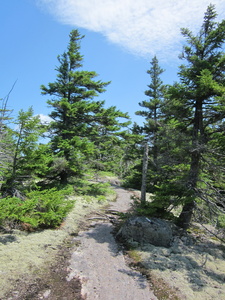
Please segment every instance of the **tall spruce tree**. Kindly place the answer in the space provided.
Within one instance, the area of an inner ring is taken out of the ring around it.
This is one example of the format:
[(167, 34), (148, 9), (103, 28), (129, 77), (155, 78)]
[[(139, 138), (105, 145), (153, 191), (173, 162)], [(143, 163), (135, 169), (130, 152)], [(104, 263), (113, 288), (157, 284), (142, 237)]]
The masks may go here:
[(55, 70), (58, 72), (56, 81), (53, 83), (49, 83), (48, 87), (41, 85), (42, 94), (53, 96), (54, 97), (46, 102), (54, 109), (49, 115), (53, 120), (50, 127), (52, 135), (51, 142), (53, 150), (61, 160), (59, 171), (59, 175), (62, 182), (67, 182), (70, 175), (78, 173), (87, 154), (93, 152), (93, 146), (87, 137), (93, 132), (93, 125), (96, 121), (95, 116), (102, 108), (104, 101), (92, 101), (95, 96), (105, 91), (105, 87), (108, 83), (92, 80), (98, 75), (94, 72), (85, 71), (81, 70), (83, 57), (80, 53), (80, 42), (83, 37), (77, 30), (72, 30), (69, 37), (70, 39), (67, 51), (58, 57), (59, 65)]
[[(169, 89), (169, 96), (165, 110), (167, 114), (167, 121), (175, 130), (181, 138), (179, 147), (176, 143), (175, 153), (179, 156), (183, 157), (183, 167), (173, 167), (174, 177), (167, 186), (167, 190), (162, 191), (164, 196), (171, 199), (176, 195), (184, 206), (178, 220), (178, 224), (185, 229), (190, 225), (191, 219), (195, 208), (198, 208), (197, 202), (201, 199), (206, 201), (208, 206), (210, 204), (218, 205), (218, 200), (221, 204), (221, 192), (215, 192), (216, 185), (221, 191), (224, 187), (224, 179), (222, 169), (224, 165), (215, 164), (216, 158), (223, 157), (223, 150), (218, 141), (223, 139), (223, 135), (225, 111), (225, 55), (222, 49), (225, 39), (225, 19), (219, 23), (215, 22), (217, 16), (214, 5), (209, 5), (205, 14), (203, 23), (198, 34), (194, 35), (189, 29), (182, 29), (182, 34), (186, 38), (187, 44), (183, 49), (181, 58), (186, 60), (186, 64), (181, 66), (178, 74), (180, 78), (180, 83), (173, 86)], [(180, 186), (176, 185), (176, 175), (180, 180)], [(170, 139), (173, 141), (173, 134)], [(179, 171), (182, 176), (178, 175)]]
[(83, 37), (77, 30), (72, 30), (69, 37), (70, 39), (67, 51), (58, 57), (59, 65), (55, 70), (58, 72), (56, 81), (53, 83), (49, 83), (47, 87), (43, 85), (41, 87), (43, 94), (53, 96), (47, 103), (54, 110), (49, 114), (53, 120), (50, 125), (52, 149), (57, 157), (56, 165), (58, 165), (58, 172), (61, 182), (67, 182), (69, 177), (73, 175), (80, 175), (85, 164), (95, 156), (96, 152), (95, 142), (98, 143), (98, 136), (106, 133), (118, 131), (124, 124), (120, 124), (115, 118), (122, 117), (128, 118), (127, 114), (124, 114), (114, 108), (108, 109), (104, 109), (104, 101), (94, 101), (94, 98), (104, 91), (109, 82), (96, 81), (94, 80), (97, 76), (96, 72), (92, 71), (85, 71), (81, 69), (83, 57), (80, 53), (80, 43)]
[[(152, 67), (146, 72), (150, 75), (151, 81), (148, 86), (148, 90), (145, 91), (145, 95), (150, 99), (140, 102), (139, 105), (145, 110), (137, 111), (136, 114), (144, 117), (145, 119), (144, 125), (141, 128), (141, 132), (144, 134), (146, 142), (150, 145), (149, 149), (150, 173), (151, 187), (157, 184), (158, 159), (159, 153), (158, 143), (157, 139), (158, 135), (158, 131), (160, 126), (161, 112), (161, 108), (163, 103), (165, 90), (165, 86), (159, 76), (165, 71), (159, 66), (158, 58), (155, 56), (150, 63)], [(144, 150), (144, 158), (147, 152), (147, 145), (145, 145)], [(147, 163), (148, 157), (143, 160)], [(144, 165), (143, 170), (147, 169)]]

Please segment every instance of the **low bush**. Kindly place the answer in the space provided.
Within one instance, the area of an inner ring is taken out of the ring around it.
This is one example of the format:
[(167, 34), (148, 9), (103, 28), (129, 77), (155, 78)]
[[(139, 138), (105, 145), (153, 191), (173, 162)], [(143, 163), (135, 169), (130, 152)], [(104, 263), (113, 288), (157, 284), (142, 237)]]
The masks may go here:
[(94, 197), (99, 202), (103, 202), (106, 200), (106, 196), (112, 192), (108, 183), (100, 183), (90, 182), (84, 179), (79, 178), (74, 180), (70, 185), (64, 186), (59, 185), (55, 187), (41, 190), (36, 190), (26, 193), (26, 197), (22, 199), (15, 197), (6, 197), (0, 199), (0, 226), (5, 229), (21, 229), (31, 231), (49, 228), (57, 228), (62, 222), (74, 205), (74, 200), (69, 199), (68, 195), (75, 194), (87, 197), (89, 197), (92, 202)]
[(23, 228), (23, 224), (30, 224), (27, 227), (34, 230), (46, 228), (55, 228), (61, 224), (61, 223), (73, 206), (74, 202), (67, 197), (65, 197), (73, 192), (73, 187), (69, 187), (62, 189), (58, 190), (54, 188), (48, 190), (38, 191), (34, 191), (27, 193), (25, 201), (15, 197), (11, 198), (8, 197), (0, 199), (0, 225), (4, 227), (4, 224), (10, 224), (11, 229), (16, 227), (19, 228)]
[(173, 213), (169, 210), (169, 206), (168, 203), (163, 202), (163, 200), (159, 201), (156, 201), (153, 196), (151, 202), (147, 201), (144, 203), (141, 202), (140, 199), (134, 196), (132, 197), (133, 201), (133, 209), (136, 215), (142, 216), (153, 217), (171, 220), (175, 221), (175, 217)]

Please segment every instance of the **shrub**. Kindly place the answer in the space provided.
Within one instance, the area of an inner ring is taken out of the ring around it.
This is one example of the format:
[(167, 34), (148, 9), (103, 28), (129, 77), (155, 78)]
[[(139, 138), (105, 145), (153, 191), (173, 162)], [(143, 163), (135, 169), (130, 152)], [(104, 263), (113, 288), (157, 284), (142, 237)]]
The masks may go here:
[(58, 190), (54, 188), (48, 190), (40, 191), (33, 191), (27, 194), (27, 197), (25, 201), (15, 197), (11, 198), (6, 198), (0, 199), (0, 223), (2, 226), (6, 222), (11, 224), (12, 228), (14, 223), (17, 225), (25, 223), (29, 224), (33, 229), (44, 228), (55, 228), (60, 225), (63, 220), (71, 209), (73, 207), (74, 201), (68, 199), (66, 196), (72, 193), (73, 189), (74, 188), (70, 187), (69, 188)]

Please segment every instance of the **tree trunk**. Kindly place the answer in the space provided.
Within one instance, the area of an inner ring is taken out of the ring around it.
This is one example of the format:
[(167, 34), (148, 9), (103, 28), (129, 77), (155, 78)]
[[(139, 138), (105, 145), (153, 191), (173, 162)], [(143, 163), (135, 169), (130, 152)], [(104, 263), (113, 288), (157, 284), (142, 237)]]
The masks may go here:
[(141, 195), (141, 203), (144, 204), (145, 204), (146, 200), (146, 180), (147, 176), (148, 162), (148, 142), (146, 142), (144, 146), (143, 164), (142, 171), (142, 178)]
[(199, 99), (196, 103), (195, 112), (192, 142), (191, 159), (191, 163), (189, 173), (187, 184), (187, 197), (189, 197), (189, 191), (192, 198), (192, 200), (188, 199), (184, 205), (181, 213), (178, 219), (177, 225), (185, 229), (189, 227), (194, 210), (195, 206), (195, 196), (197, 185), (199, 178), (199, 173), (202, 154), (204, 147), (205, 142), (204, 137), (203, 120), (202, 109), (202, 105), (203, 101)]
[(60, 183), (63, 184), (68, 184), (68, 180), (69, 176), (67, 172), (66, 171), (62, 171), (62, 173), (61, 171), (59, 175), (60, 177)]
[(177, 224), (177, 225), (186, 230), (187, 229), (189, 228), (193, 213), (195, 207), (195, 203), (196, 202), (192, 201), (188, 203), (187, 203), (184, 205), (181, 213), (178, 219)]

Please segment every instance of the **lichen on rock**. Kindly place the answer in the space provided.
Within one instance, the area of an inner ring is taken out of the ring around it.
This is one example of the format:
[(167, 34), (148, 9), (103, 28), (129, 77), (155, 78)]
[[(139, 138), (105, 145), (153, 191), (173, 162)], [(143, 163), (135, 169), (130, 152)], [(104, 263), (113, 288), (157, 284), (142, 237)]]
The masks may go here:
[(157, 246), (166, 247), (170, 247), (173, 236), (172, 230), (170, 225), (167, 221), (156, 218), (152, 218), (150, 219), (146, 217), (142, 216), (132, 216), (123, 224), (118, 233), (118, 237), (119, 235), (129, 243), (139, 243), (140, 245), (148, 243)]

